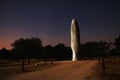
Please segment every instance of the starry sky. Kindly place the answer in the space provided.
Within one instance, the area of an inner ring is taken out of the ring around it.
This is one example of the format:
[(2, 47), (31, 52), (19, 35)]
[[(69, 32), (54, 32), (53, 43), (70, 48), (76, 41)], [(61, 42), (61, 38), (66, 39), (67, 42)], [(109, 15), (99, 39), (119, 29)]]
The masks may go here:
[(81, 43), (84, 43), (90, 41), (99, 41), (101, 40), (109, 42), (113, 42), (115, 38), (119, 35), (120, 35), (120, 5), (119, 0), (0, 0), (0, 50), (3, 46), (4, 47), (8, 49), (11, 49), (11, 44), (16, 40), (20, 38), (27, 38), (36, 37), (41, 39), (43, 45), (47, 45), (49, 44), (54, 46), (55, 45), (59, 43), (63, 43), (67, 46), (70, 46), (70, 31), (71, 21), (74, 17), (78, 22), (80, 30)]

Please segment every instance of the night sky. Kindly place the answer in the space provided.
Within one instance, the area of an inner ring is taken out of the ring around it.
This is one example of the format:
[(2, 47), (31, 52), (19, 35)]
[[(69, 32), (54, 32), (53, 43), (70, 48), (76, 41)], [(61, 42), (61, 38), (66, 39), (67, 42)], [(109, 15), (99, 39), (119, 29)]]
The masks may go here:
[(55, 45), (59, 43), (63, 43), (67, 46), (70, 46), (70, 33), (71, 21), (74, 17), (78, 22), (79, 23), (81, 42), (84, 43), (90, 41), (99, 41), (101, 40), (109, 42), (113, 42), (115, 38), (119, 35), (120, 35), (120, 3), (115, 0), (106, 0), (108, 1), (102, 0), (53, 0), (1, 0), (0, 5), (0, 50), (3, 46), (4, 47), (8, 49), (11, 49), (11, 44), (16, 40), (20, 38), (27, 38), (36, 37), (41, 39), (44, 46), (49, 44), (54, 46)]

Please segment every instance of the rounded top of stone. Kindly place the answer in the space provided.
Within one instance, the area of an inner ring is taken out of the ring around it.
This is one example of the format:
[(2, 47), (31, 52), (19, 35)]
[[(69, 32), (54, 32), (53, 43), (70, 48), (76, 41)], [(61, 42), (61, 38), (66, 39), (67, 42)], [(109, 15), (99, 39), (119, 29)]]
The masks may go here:
[(72, 24), (74, 24), (78, 21), (76, 19), (72, 19)]

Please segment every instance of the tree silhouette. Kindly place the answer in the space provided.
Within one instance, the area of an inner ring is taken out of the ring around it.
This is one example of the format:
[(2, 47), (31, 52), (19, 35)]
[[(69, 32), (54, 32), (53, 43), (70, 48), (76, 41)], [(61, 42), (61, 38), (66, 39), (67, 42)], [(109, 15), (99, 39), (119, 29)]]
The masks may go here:
[(27, 57), (27, 53), (28, 49), (26, 49), (27, 44), (26, 46), (26, 40), (22, 38), (18, 40), (17, 40), (12, 44), (13, 48), (14, 49), (12, 49), (14, 53), (15, 51), (15, 54), (19, 56), (20, 60), (22, 58), (23, 59)]
[(16, 58), (22, 59), (22, 68), (24, 71), (24, 59), (27, 58), (28, 58), (28, 63), (30, 63), (30, 58), (33, 58), (39, 55), (41, 50), (42, 50), (42, 41), (40, 39), (36, 38), (25, 39), (21, 38), (22, 39), (17, 40), (12, 44), (13, 48), (12, 50), (14, 53), (14, 55), (15, 53), (17, 57)]
[(86, 42), (85, 44), (81, 44), (80, 49), (81, 47), (79, 57), (86, 57), (90, 58), (91, 56), (91, 58), (96, 57), (100, 56), (98, 57), (106, 55), (108, 52), (108, 51), (110, 44), (106, 42), (102, 41), (98, 42)]
[[(66, 47), (65, 44), (60, 43), (56, 45), (54, 49), (55, 49), (55, 56), (56, 60), (65, 60), (69, 58), (70, 58), (71, 54), (71, 52), (70, 48)], [(70, 51), (69, 52), (69, 50), (70, 50)]]
[(41, 50), (42, 52), (42, 43), (40, 39), (36, 38), (32, 38), (28, 39), (21, 39), (17, 40), (12, 44), (13, 48), (13, 52), (15, 52), (17, 54), (18, 58), (28, 58), (28, 63), (30, 63), (30, 58), (38, 57), (40, 53)]
[(48, 45), (44, 47), (44, 58), (47, 60), (51, 61), (51, 64), (53, 64), (53, 59), (55, 58), (54, 51), (54, 47), (50, 45)]
[(53, 60), (68, 60), (69, 59), (70, 60), (72, 56), (71, 49), (70, 47), (66, 47), (64, 44), (60, 43), (54, 46), (54, 47), (50, 45), (48, 45), (43, 48), (43, 52), (42, 57), (44, 59), (45, 63), (47, 62), (45, 60), (50, 60), (52, 64), (53, 62)]
[(6, 48), (2, 48), (0, 51), (0, 59), (12, 59), (12, 53), (8, 50)]
[(89, 42), (85, 43), (85, 48), (87, 52), (86, 51), (87, 55), (86, 53), (87, 57), (96, 57), (98, 54), (98, 46), (99, 46), (98, 42)]
[(29, 38), (31, 39), (27, 39), (26, 44), (27, 42), (27, 48), (29, 49), (27, 53), (29, 54), (27, 54), (28, 56), (28, 63), (30, 63), (30, 58), (37, 57), (38, 55), (40, 59), (40, 53), (42, 53), (42, 43), (40, 39), (36, 38)]

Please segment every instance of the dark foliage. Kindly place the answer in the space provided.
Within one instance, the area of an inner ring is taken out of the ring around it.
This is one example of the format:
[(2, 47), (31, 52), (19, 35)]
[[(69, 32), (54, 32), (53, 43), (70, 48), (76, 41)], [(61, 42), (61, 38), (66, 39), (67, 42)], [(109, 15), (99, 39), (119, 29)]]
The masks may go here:
[(109, 44), (106, 42), (101, 41), (99, 42), (88, 42), (84, 44), (81, 44), (79, 55), (79, 58), (96, 58), (100, 56), (106, 56), (108, 53), (108, 51), (110, 44)]
[(116, 48), (116, 55), (119, 55), (120, 57), (120, 36), (119, 36), (115, 39), (114, 44)]
[[(28, 63), (30, 63), (30, 59), (32, 58), (42, 60), (71, 60), (72, 56), (72, 52), (70, 47), (66, 47), (64, 44), (60, 43), (55, 46), (48, 45), (44, 47), (43, 45), (42, 47), (42, 41), (38, 38), (34, 38), (24, 39), (22, 38), (17, 40), (12, 44), (13, 48), (12, 50), (11, 48), (11, 51), (4, 48), (3, 47), (0, 51), (0, 59), (13, 59), (17, 60), (24, 59), (28, 59)], [(105, 56), (116, 56), (120, 55), (120, 36), (116, 38), (113, 44), (102, 41), (98, 42), (86, 42), (85, 44), (81, 44), (80, 46), (80, 50), (78, 54), (78, 58), (81, 59), (95, 58)], [(116, 47), (114, 48), (110, 48), (111, 45), (113, 45)]]
[(13, 55), (11, 52), (12, 51), (7, 50), (6, 48), (2, 48), (0, 51), (0, 59), (12, 59)]
[(24, 39), (20, 38), (22, 39), (17, 40), (12, 44), (13, 48), (11, 51), (14, 55), (14, 58), (17, 59), (23, 59), (28, 58), (28, 63), (30, 63), (30, 59), (32, 58), (36, 58), (34, 57), (39, 58), (40, 58), (40, 53), (42, 53), (42, 44), (41, 40), (37, 38)]

